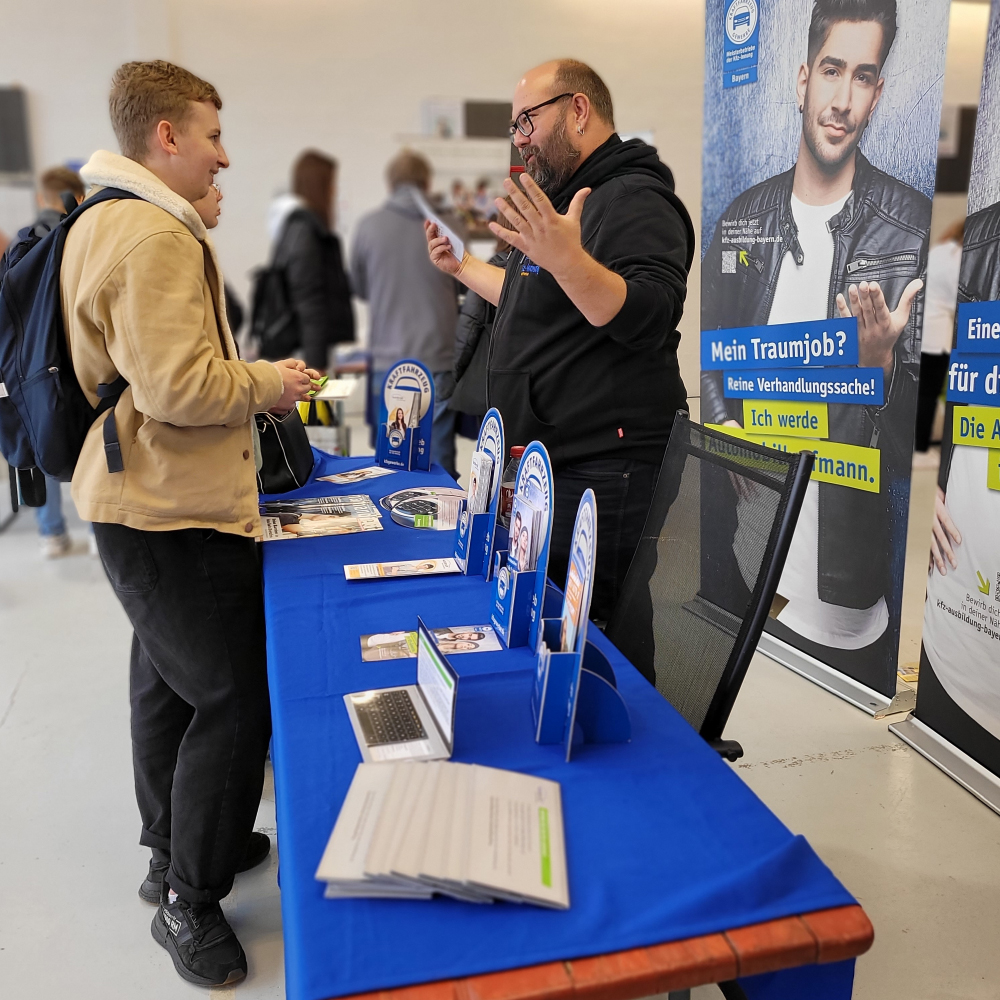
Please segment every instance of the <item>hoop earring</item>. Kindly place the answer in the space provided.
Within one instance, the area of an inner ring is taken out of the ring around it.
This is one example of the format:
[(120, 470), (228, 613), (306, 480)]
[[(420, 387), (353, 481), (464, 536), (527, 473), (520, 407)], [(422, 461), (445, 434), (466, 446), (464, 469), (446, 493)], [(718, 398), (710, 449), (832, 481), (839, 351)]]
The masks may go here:
[(582, 136), (582, 134), (583, 136), (585, 131), (583, 127), (578, 125), (577, 130), (578, 134)]

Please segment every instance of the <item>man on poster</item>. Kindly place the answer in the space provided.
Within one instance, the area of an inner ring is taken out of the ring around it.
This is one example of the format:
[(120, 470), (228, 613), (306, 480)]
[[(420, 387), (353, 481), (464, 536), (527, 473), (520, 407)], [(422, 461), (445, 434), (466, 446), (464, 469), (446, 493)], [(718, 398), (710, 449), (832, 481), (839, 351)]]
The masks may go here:
[[(931, 544), (931, 555), (924, 623), (918, 716), (946, 734), (954, 719), (949, 699), (996, 740), (1000, 740), (1000, 639), (1000, 593), (1000, 536), (995, 527), (1000, 521), (1000, 492), (988, 487), (987, 469), (989, 454), (987, 448), (952, 444), (952, 406), (949, 405), (943, 438)], [(967, 217), (959, 283), (959, 302), (991, 302), (1000, 300), (1000, 201)], [(982, 763), (996, 754), (995, 744), (964, 724), (962, 728), (970, 752)], [(984, 754), (983, 745), (993, 747)]]
[[(703, 330), (855, 316), (858, 324), (859, 366), (883, 369), (885, 394), (882, 406), (829, 403), (829, 440), (880, 449), (883, 484), (908, 471), (919, 357), (922, 281), (932, 206), (924, 195), (873, 166), (858, 147), (886, 86), (882, 71), (897, 31), (895, 0), (815, 0), (810, 21), (806, 61), (798, 68), (796, 91), (802, 124), (795, 166), (741, 193), (721, 216), (703, 263)], [(894, 688), (895, 653), (886, 598), (890, 588), (889, 496), (832, 484), (811, 482), (777, 593), (787, 601), (773, 630), (817, 658), (878, 689)], [(724, 398), (720, 372), (702, 374), (702, 420), (719, 423), (742, 420), (741, 401)]]

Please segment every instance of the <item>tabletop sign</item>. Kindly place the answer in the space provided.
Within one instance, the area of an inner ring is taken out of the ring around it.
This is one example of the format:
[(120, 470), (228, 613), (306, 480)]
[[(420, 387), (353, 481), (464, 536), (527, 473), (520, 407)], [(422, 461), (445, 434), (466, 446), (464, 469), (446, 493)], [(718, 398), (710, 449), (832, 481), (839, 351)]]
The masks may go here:
[(615, 674), (605, 656), (586, 639), (596, 560), (597, 524), (596, 497), (589, 488), (581, 498), (573, 530), (570, 559), (559, 618), (542, 618), (531, 704), (537, 743), (544, 744), (564, 743), (568, 762), (575, 742), (624, 742), (630, 739), (631, 727), (627, 709), (617, 689)]
[[(523, 453), (518, 469), (507, 551), (496, 550), (494, 556), (494, 580), (491, 622), (507, 647), (528, 645), (537, 650), (543, 605), (553, 513), (553, 479), (549, 457), (543, 444), (533, 440)], [(534, 553), (532, 569), (520, 570), (520, 566), (526, 564), (526, 552)], [(528, 523), (527, 518), (519, 519), (518, 508), (533, 512), (532, 523)]]
[(488, 509), (482, 513), (469, 513), (467, 501), (457, 524), (454, 558), (465, 574), (482, 574), (487, 577), (492, 561), (494, 548), (506, 546), (506, 529), (497, 522), (497, 517), (505, 451), (502, 417), (496, 408), (491, 408), (485, 416), (479, 434), (475, 450), (484, 452), (490, 456), (493, 462), (491, 476)]
[(431, 435), (434, 412), (434, 385), (432, 375), (419, 361), (408, 359), (398, 363), (389, 370), (383, 382), (377, 436), (376, 459), (380, 466), (407, 471), (429, 470)]

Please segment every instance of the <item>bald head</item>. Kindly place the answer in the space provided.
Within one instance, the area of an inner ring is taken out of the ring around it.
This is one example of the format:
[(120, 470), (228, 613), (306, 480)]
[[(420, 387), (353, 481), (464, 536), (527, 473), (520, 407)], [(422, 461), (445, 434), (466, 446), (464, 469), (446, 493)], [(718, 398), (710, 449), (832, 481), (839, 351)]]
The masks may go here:
[(547, 191), (557, 190), (593, 152), (607, 141), (614, 132), (613, 109), (609, 90), (599, 76), (587, 64), (571, 59), (560, 59), (544, 63), (528, 71), (516, 86), (513, 102), (514, 119), (526, 111), (530, 119), (530, 135), (515, 130), (512, 141), (521, 153), (527, 171)]

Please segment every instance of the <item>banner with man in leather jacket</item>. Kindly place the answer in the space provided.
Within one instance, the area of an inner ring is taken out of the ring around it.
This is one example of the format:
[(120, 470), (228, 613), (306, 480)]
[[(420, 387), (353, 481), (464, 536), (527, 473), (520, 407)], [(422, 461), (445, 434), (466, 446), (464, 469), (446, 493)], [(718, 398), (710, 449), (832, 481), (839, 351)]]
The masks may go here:
[(916, 711), (916, 723), (937, 733), (995, 775), (1000, 777), (1000, 0), (993, 0), (987, 43), (961, 262), (955, 335), (947, 378), (947, 406), (935, 508)]
[[(945, 0), (707, 0), (702, 283), (702, 421), (775, 448), (815, 451), (815, 467), (766, 629), (778, 638), (890, 698), (895, 693), (913, 429), (919, 370), (923, 299), (949, 9)], [(733, 561), (733, 587), (740, 588), (737, 559), (742, 499), (734, 493), (729, 523), (706, 526), (702, 550)]]

